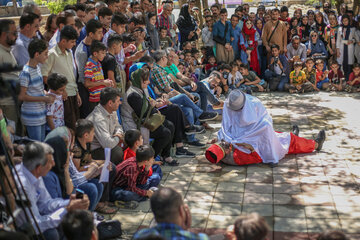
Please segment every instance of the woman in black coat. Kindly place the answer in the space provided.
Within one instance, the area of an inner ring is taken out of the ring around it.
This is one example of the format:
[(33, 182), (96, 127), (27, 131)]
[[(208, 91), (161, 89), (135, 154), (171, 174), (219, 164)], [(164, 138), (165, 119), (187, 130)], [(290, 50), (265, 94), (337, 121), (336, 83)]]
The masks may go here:
[(181, 8), (180, 12), (179, 17), (176, 23), (178, 28), (180, 32), (180, 36), (181, 50), (182, 48), (183, 43), (184, 43), (188, 41), (194, 41), (198, 39), (198, 35), (197, 35), (196, 31), (198, 27), (194, 17), (190, 15), (191, 8), (190, 10), (188, 4), (184, 4)]

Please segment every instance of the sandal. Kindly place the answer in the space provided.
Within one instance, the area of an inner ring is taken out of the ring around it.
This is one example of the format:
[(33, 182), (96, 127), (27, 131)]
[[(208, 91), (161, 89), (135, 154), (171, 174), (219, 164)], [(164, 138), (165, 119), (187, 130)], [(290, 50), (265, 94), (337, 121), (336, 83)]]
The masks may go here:
[(115, 206), (119, 207), (117, 208), (126, 209), (136, 209), (138, 207), (139, 203), (135, 201), (131, 201), (127, 202), (118, 200), (114, 202)]
[(108, 206), (106, 203), (100, 203), (96, 206), (95, 211), (102, 214), (112, 214), (116, 213), (118, 209), (113, 207)]

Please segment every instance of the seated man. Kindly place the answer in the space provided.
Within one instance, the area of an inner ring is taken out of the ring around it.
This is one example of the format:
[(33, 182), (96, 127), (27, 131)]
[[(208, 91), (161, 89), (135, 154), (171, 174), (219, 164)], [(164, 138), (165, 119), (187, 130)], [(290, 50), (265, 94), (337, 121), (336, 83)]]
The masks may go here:
[(100, 102), (90, 114), (87, 118), (89, 120), (94, 124), (95, 133), (95, 137), (91, 144), (91, 154), (94, 160), (105, 160), (104, 148), (111, 148), (111, 162), (116, 165), (122, 161), (123, 155), (122, 147), (120, 145), (123, 141), (123, 132), (122, 127), (119, 123), (117, 113), (116, 111), (121, 103), (120, 98), (120, 92), (114, 88), (106, 87), (101, 91), (100, 98)]
[(301, 43), (300, 37), (297, 35), (296, 35), (292, 37), (291, 44), (290, 42), (287, 46), (287, 57), (289, 60), (290, 65), (293, 66), (294, 63), (299, 61), (303, 63), (305, 62), (307, 54), (307, 50), (305, 44)]
[(153, 193), (153, 189), (157, 187), (161, 180), (160, 174), (155, 177), (149, 178), (149, 173), (150, 169), (154, 163), (154, 151), (151, 146), (147, 145), (143, 145), (138, 147), (136, 151), (136, 156), (128, 159), (119, 164), (116, 168), (116, 175), (111, 194), (111, 201), (118, 201), (116, 200), (127, 202), (135, 201), (138, 202), (146, 200), (147, 197), (151, 197)]
[(168, 239), (177, 239), (192, 240), (190, 239), (204, 240), (209, 239), (208, 236), (202, 233), (197, 234), (187, 231), (191, 226), (191, 215), (190, 210), (187, 204), (185, 204), (181, 195), (175, 189), (167, 187), (163, 187), (156, 191), (152, 196), (150, 200), (151, 209), (154, 215), (157, 225), (154, 227), (138, 231), (133, 237), (133, 239), (145, 239), (150, 236), (155, 236), (162, 237)]
[(270, 63), (267, 70), (265, 72), (265, 80), (268, 82), (270, 90), (272, 91), (276, 90), (280, 91), (284, 91), (285, 90), (285, 86), (289, 81), (289, 70), (290, 72), (288, 61), (284, 55), (280, 55), (280, 47), (275, 44), (271, 46), (271, 51), (272, 55), (270, 59)]
[[(263, 162), (268, 164), (272, 167), (276, 166), (279, 160), (283, 158), (286, 154), (310, 153), (315, 150), (320, 151), (325, 140), (325, 131), (321, 130), (315, 140), (311, 140), (298, 137), (299, 130), (297, 126), (294, 127), (294, 133), (279, 132), (275, 132), (272, 123), (272, 119), (260, 101), (255, 97), (245, 94), (239, 90), (233, 90), (230, 94), (224, 105), (223, 113), (222, 126), (218, 133), (217, 139), (212, 140), (214, 144), (219, 139), (231, 144), (234, 149), (234, 153), (233, 157), (234, 165), (240, 165)], [(222, 156), (207, 151), (206, 156), (210, 162), (215, 163), (221, 160)], [(233, 151), (227, 151), (229, 155)]]
[[(39, 142), (31, 142), (25, 146), (23, 157), (23, 163), (16, 166), (19, 175), (19, 179), (16, 180), (21, 182), (31, 205), (31, 210), (38, 225), (46, 240), (50, 240), (59, 239), (59, 234), (57, 228), (66, 212), (75, 209), (88, 209), (89, 205), (89, 200), (86, 194), (82, 199), (75, 199), (75, 194), (71, 195), (69, 200), (58, 198), (53, 199), (48, 192), (44, 184), (42, 177), (46, 175), (55, 164), (52, 155), (54, 151), (48, 144)], [(37, 231), (36, 222), (31, 222), (37, 234), (41, 234)], [(20, 184), (18, 181), (17, 183), (20, 189)]]

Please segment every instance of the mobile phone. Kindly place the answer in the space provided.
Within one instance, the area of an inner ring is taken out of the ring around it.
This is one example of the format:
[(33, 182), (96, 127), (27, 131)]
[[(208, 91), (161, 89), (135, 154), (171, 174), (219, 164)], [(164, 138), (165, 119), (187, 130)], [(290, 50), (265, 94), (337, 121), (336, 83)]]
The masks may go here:
[(76, 191), (76, 199), (83, 199), (84, 194), (84, 190), (83, 192), (82, 190), (77, 188), (75, 191)]

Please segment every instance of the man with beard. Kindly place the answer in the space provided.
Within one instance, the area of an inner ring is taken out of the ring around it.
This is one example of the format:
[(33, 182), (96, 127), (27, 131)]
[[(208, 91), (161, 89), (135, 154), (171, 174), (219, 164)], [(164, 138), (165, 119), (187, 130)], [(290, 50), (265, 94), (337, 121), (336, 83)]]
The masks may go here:
[[(14, 21), (10, 19), (4, 19), (0, 21), (0, 66), (2, 67), (7, 64), (13, 66), (17, 66), (17, 62), (11, 50), (11, 46), (15, 45), (17, 38), (18, 33), (16, 29), (16, 26)], [(2, 96), (0, 100), (0, 107), (3, 111), (6, 118), (14, 121), (16, 125), (18, 122), (18, 116), (13, 98), (10, 94), (9, 96)], [(19, 72), (10, 72), (6, 73), (0, 73), (1, 78), (5, 80), (12, 81), (16, 81), (19, 77)]]

